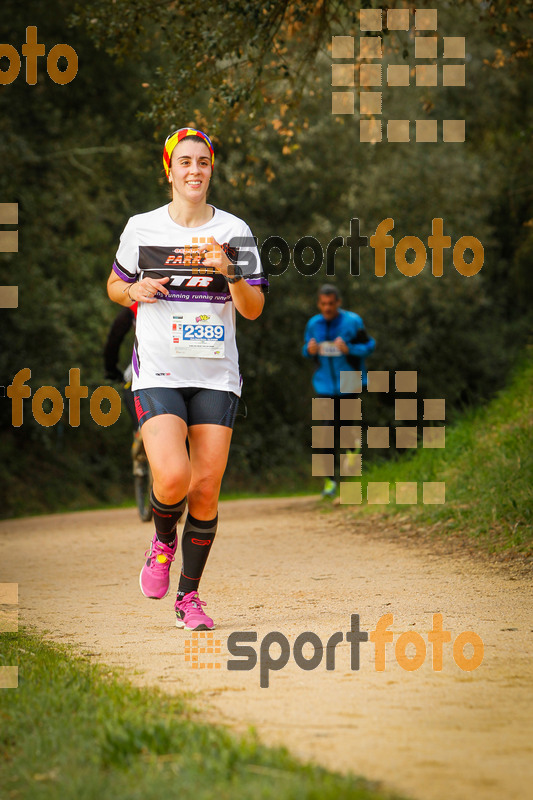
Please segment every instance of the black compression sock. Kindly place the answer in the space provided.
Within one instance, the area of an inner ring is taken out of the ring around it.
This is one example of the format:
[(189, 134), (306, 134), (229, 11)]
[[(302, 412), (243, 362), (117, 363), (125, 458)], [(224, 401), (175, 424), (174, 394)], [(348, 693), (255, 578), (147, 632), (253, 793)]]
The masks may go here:
[(189, 512), (186, 519), (182, 536), (182, 550), (183, 562), (177, 595), (178, 601), (190, 592), (198, 589), (199, 583), (216, 533), (218, 521), (218, 514), (214, 519), (207, 521), (196, 520)]
[(176, 528), (186, 506), (186, 496), (178, 503), (174, 505), (166, 505), (157, 500), (152, 489), (151, 498), (157, 539), (167, 546), (173, 546), (176, 536)]

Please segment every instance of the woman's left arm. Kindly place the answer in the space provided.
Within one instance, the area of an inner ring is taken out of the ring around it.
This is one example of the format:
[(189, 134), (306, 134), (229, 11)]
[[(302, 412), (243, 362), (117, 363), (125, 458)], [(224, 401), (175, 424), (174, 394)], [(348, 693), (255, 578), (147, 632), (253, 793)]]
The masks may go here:
[(265, 297), (260, 287), (255, 285), (249, 285), (243, 277), (238, 282), (229, 284), (230, 291), (235, 307), (243, 317), (253, 320), (260, 316), (263, 310)]

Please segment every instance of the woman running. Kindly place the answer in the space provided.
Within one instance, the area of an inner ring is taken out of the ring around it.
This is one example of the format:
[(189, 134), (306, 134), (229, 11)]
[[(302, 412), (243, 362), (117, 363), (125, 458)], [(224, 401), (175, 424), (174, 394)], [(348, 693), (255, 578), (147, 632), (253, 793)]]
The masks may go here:
[(205, 614), (197, 589), (217, 530), (219, 491), (227, 460), (241, 386), (235, 335), (235, 309), (248, 320), (258, 318), (265, 304), (261, 284), (268, 283), (262, 274), (259, 255), (249, 227), (240, 219), (205, 202), (214, 166), (214, 150), (209, 136), (198, 130), (186, 128), (175, 131), (164, 143), (163, 164), (172, 192), (172, 201), (155, 210), (131, 217), (123, 232), (107, 286), (110, 299), (126, 307), (139, 302), (132, 362), (135, 406), (153, 476), (152, 503), (156, 530), (140, 574), (140, 589), (147, 598), (162, 599), (169, 593), (169, 571), (177, 549), (176, 525), (189, 504), (182, 536), (182, 566), (175, 605), (176, 625), (191, 630), (213, 630), (213, 620)]

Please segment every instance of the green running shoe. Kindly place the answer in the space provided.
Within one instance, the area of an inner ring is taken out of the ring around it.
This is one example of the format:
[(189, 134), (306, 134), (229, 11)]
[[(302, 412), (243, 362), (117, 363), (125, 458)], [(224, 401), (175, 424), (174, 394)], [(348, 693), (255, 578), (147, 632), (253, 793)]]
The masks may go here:
[(326, 478), (322, 492), (322, 497), (332, 497), (335, 495), (337, 487), (337, 482), (329, 478)]

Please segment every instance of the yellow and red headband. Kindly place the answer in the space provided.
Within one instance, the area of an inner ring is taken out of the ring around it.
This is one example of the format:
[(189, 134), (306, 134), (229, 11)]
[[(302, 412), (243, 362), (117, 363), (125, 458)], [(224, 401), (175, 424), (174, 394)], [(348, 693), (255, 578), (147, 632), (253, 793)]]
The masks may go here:
[(212, 171), (214, 168), (214, 151), (212, 143), (210, 139), (206, 134), (199, 130), (188, 128), (182, 128), (169, 135), (165, 141), (163, 157), (163, 162), (166, 175), (168, 178), (172, 153), (177, 144), (183, 139), (190, 136), (196, 136), (202, 139), (208, 147), (211, 154), (211, 163)]

